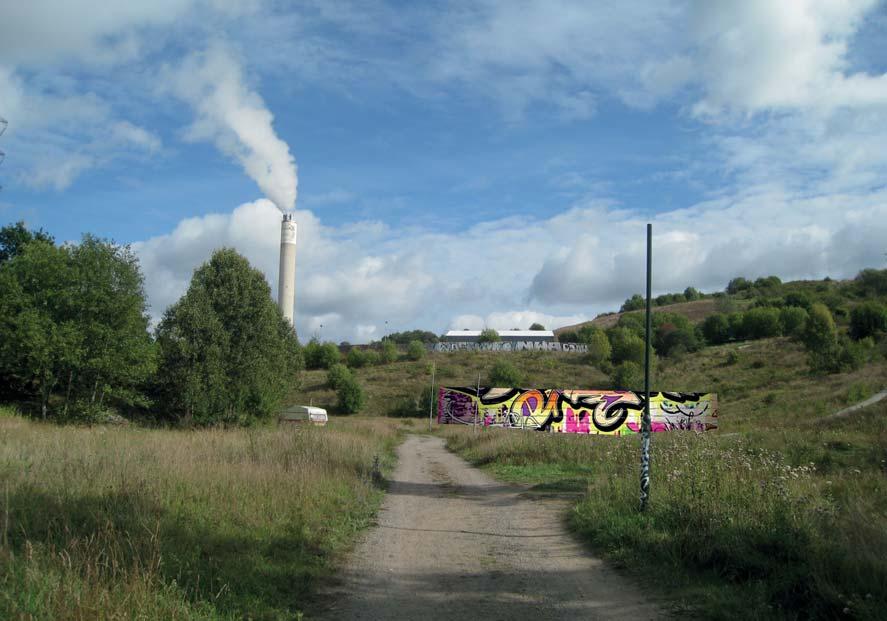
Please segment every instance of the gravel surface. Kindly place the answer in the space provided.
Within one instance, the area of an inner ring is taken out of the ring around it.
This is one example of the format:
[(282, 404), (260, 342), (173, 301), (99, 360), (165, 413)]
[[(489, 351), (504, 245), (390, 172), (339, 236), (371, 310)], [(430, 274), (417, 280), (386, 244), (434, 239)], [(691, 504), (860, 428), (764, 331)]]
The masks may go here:
[(566, 530), (563, 515), (568, 506), (565, 500), (540, 497), (523, 487), (501, 484), (446, 450), (442, 439), (412, 435), (398, 448), (399, 460), (376, 525), (368, 531), (351, 554), (341, 576), (322, 593), (320, 619), (404, 619), (433, 620), (480, 619), (484, 621), (532, 619), (651, 619), (660, 617), (660, 611), (640, 589), (589, 554)]

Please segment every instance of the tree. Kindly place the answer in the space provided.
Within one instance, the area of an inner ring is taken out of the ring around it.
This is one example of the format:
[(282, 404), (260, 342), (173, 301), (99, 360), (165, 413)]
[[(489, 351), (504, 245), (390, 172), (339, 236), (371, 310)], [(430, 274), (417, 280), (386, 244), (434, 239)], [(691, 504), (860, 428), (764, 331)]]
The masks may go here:
[(499, 359), (494, 364), (490, 371), (488, 379), (490, 385), (497, 387), (519, 387), (523, 380), (522, 376), (519, 370), (507, 360)]
[(346, 362), (347, 366), (353, 369), (356, 368), (361, 368), (370, 364), (370, 358), (368, 350), (358, 347), (353, 347), (348, 353), (346, 357)]
[(688, 301), (694, 301), (700, 299), (701, 296), (698, 290), (693, 287), (687, 287), (684, 291), (683, 296)]
[(887, 270), (880, 270), (868, 268), (863, 270), (855, 277), (854, 282), (862, 295), (873, 296), (887, 294)]
[(498, 332), (495, 329), (487, 328), (482, 330), (478, 340), (479, 343), (486, 343), (497, 342), (501, 340)]
[(542, 324), (538, 323), (534, 323), (530, 326), (529, 330), (534, 331), (544, 331), (546, 330), (544, 326)]
[(780, 314), (778, 310), (774, 308), (753, 308), (743, 313), (742, 326), (742, 330), (745, 338), (752, 339), (759, 339), (779, 336), (781, 332)]
[(420, 360), (425, 356), (426, 352), (425, 346), (420, 340), (414, 340), (409, 343), (407, 350), (407, 357), (411, 360), (415, 361)]
[(159, 388), (169, 415), (176, 419), (203, 424), (224, 423), (248, 424), (275, 413), (287, 393), (296, 383), (302, 360), (295, 333), (271, 298), (270, 289), (261, 272), (251, 267), (247, 260), (231, 248), (214, 251), (210, 260), (195, 271), (187, 293), (166, 311), (157, 331), (157, 340), (160, 347)]
[(785, 306), (780, 311), (780, 316), (781, 330), (784, 335), (797, 338), (799, 337), (806, 323), (808, 317), (808, 313), (804, 308), (797, 306)]
[(603, 331), (598, 329), (591, 336), (586, 343), (587, 344), (589, 360), (595, 366), (599, 368), (608, 363), (612, 353), (612, 349), (607, 335)]
[(341, 412), (347, 414), (353, 414), (358, 412), (363, 406), (365, 399), (363, 390), (356, 378), (349, 374), (340, 384), (337, 390), (337, 409)]
[(0, 265), (21, 253), (26, 245), (34, 241), (39, 241), (54, 245), (54, 238), (42, 229), (35, 231), (29, 231), (22, 220), (13, 225), (8, 225), (0, 229)]
[(868, 337), (877, 337), (887, 331), (887, 308), (883, 305), (874, 301), (867, 301), (854, 308), (850, 314), (850, 324), (849, 333), (851, 338), (858, 340)]
[(736, 294), (749, 289), (752, 287), (752, 283), (743, 277), (736, 277), (729, 281), (726, 290), (727, 294)]
[(393, 341), (382, 341), (379, 352), (381, 364), (388, 364), (397, 361), (399, 353), (397, 347)]
[(316, 338), (312, 338), (304, 348), (304, 360), (306, 368), (311, 369), (328, 369), (333, 365), (341, 362), (341, 356), (339, 348), (335, 343), (329, 342), (320, 343)]
[(644, 297), (639, 294), (634, 294), (624, 302), (620, 308), (620, 312), (627, 312), (637, 310), (643, 310), (646, 306), (646, 302)]
[(834, 320), (830, 311), (823, 303), (814, 303), (811, 307), (805, 327), (801, 336), (802, 341), (809, 351), (823, 351), (834, 345), (836, 341), (836, 328)]
[(611, 380), (616, 389), (640, 391), (644, 389), (644, 371), (643, 366), (631, 360), (627, 360), (619, 364), (614, 368)]
[(645, 353), (645, 340), (623, 327), (617, 327), (609, 330), (608, 335), (612, 350), (612, 362), (617, 365), (625, 361), (629, 360), (641, 365), (643, 364)]
[(728, 342), (731, 336), (730, 325), (727, 315), (721, 313), (717, 313), (706, 318), (702, 324), (702, 332), (706, 342), (713, 345), (722, 344)]
[(354, 377), (348, 367), (338, 362), (330, 367), (327, 374), (327, 383), (330, 388), (337, 391), (343, 383)]

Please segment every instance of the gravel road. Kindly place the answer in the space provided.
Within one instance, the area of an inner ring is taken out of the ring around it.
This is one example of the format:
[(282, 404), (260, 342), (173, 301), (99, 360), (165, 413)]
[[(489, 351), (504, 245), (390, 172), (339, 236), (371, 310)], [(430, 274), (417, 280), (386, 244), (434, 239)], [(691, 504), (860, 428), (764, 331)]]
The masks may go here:
[(528, 493), (526, 488), (499, 483), (446, 450), (440, 438), (412, 435), (398, 448), (399, 460), (376, 525), (366, 533), (346, 563), (343, 573), (322, 593), (320, 618), (342, 620), (416, 619), (421, 621), (471, 619), (493, 620), (590, 619), (652, 619), (660, 616), (660, 611), (640, 589), (589, 554), (568, 532), (563, 523), (567, 502)]

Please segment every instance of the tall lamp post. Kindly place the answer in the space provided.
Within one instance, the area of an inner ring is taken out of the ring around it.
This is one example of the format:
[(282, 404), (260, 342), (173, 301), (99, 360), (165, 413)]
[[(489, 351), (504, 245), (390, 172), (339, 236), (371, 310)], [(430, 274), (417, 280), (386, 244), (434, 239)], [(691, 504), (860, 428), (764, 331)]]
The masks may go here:
[(651, 313), (651, 282), (652, 260), (652, 224), (648, 223), (647, 228), (646, 294), (646, 316), (644, 374), (644, 410), (641, 427), (642, 447), (642, 453), (640, 485), (640, 511), (645, 511), (648, 504), (650, 489), (650, 442), (651, 428), (650, 405), (650, 366), (652, 350), (651, 343), (651, 330), (652, 326)]

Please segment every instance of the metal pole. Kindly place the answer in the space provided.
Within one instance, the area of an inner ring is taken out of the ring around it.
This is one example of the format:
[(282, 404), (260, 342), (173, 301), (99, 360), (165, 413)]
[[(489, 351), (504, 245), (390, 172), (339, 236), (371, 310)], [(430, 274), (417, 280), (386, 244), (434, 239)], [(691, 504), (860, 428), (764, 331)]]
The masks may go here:
[(477, 434), (477, 428), (479, 407), (480, 395), (479, 396), (480, 388), (480, 374), (478, 374), (475, 407), (474, 426), (474, 430)]
[(642, 512), (646, 510), (649, 498), (650, 486), (650, 440), (651, 428), (650, 405), (650, 365), (652, 352), (651, 341), (652, 322), (651, 309), (652, 233), (652, 224), (647, 223), (647, 260), (646, 283), (646, 320), (645, 343), (644, 385), (645, 399), (641, 430), (642, 442), (642, 455), (640, 485), (640, 508)]
[(429, 404), (429, 431), (433, 430), (432, 429), (432, 420), (433, 414), (435, 393), (434, 392), (434, 388), (435, 372), (436, 368), (433, 362), (432, 364), (432, 368), (431, 391), (431, 396)]

